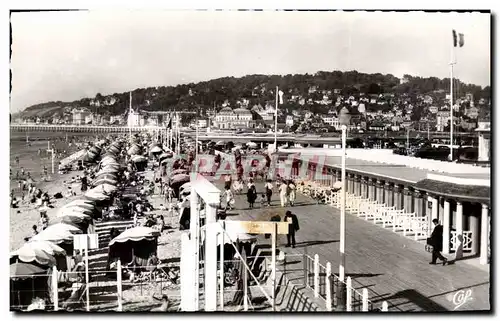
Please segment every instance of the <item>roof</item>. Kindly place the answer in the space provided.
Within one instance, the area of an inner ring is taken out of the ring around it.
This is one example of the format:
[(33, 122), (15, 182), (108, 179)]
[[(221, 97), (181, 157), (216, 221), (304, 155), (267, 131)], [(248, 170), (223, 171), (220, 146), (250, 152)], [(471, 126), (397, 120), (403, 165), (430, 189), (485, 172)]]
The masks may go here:
[(470, 202), (480, 202), (490, 204), (490, 187), (484, 186), (480, 186), (462, 185), (428, 179), (424, 179), (415, 184), (415, 188), (417, 188), (426, 192), (438, 194), (442, 196), (448, 196), (451, 198), (457, 198), (466, 200)]
[(237, 108), (233, 110), (234, 113), (241, 114), (251, 114), (251, 113), (248, 109), (242, 108)]

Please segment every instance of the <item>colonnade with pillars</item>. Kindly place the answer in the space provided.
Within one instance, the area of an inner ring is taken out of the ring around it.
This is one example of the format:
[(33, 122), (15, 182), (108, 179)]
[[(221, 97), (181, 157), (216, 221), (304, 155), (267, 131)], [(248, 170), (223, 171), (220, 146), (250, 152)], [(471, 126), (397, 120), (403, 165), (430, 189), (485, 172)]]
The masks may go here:
[[(346, 192), (390, 206), (394, 206), (399, 210), (403, 210), (407, 213), (413, 213), (417, 216), (429, 218), (429, 235), (433, 228), (432, 219), (437, 218), (443, 226), (443, 254), (447, 255), (454, 251), (456, 258), (460, 259), (465, 251), (478, 256), (481, 264), (488, 264), (490, 255), (490, 212), (488, 204), (468, 201), (442, 196), (435, 193), (427, 193), (411, 186), (411, 181), (406, 184), (401, 181), (396, 182), (392, 180), (360, 174), (346, 173)], [(341, 170), (332, 169), (328, 171), (334, 181), (341, 181)]]

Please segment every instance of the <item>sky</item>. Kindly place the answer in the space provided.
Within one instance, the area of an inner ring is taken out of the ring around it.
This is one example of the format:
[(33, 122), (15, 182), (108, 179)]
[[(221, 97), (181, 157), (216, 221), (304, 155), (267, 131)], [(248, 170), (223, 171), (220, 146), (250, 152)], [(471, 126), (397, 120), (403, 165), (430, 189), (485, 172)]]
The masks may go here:
[(11, 69), (12, 73), (11, 111), (16, 112), (34, 104), (50, 101), (71, 101), (83, 98), (128, 91), (143, 87), (176, 85), (182, 83), (203, 81), (226, 76), (243, 76), (249, 74), (291, 74), (338, 70), (356, 70), (360, 72), (390, 74), (401, 77), (405, 74), (428, 77), (449, 78), (452, 49), (452, 28), (465, 35), (465, 46), (455, 50), (456, 62), (453, 75), (465, 82), (485, 86), (490, 84), (490, 15), (477, 13), (369, 12), (266, 12), (141, 10), (119, 11), (115, 9), (72, 12), (33, 12), (11, 13), (12, 41)]

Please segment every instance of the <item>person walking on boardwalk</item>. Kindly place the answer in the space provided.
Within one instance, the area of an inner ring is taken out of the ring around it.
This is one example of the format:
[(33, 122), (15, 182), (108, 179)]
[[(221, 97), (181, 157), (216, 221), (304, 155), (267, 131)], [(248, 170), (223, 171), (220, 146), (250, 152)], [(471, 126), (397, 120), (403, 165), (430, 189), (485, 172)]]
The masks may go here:
[(279, 186), (278, 188), (280, 192), (280, 195), (281, 207), (283, 207), (287, 204), (288, 200), (288, 185), (286, 182), (282, 182)]
[(247, 200), (249, 204), (249, 208), (253, 208), (254, 206), (254, 204), (257, 198), (257, 192), (255, 186), (256, 185), (251, 185), (247, 192)]
[(268, 179), (266, 184), (265, 185), (265, 192), (267, 200), (267, 205), (270, 206), (271, 206), (271, 200), (273, 192), (272, 193), (273, 186), (272, 181), (269, 179)]
[(234, 209), (233, 206), (235, 202), (233, 192), (232, 192), (230, 187), (226, 186), (225, 188), (226, 204), (226, 210), (229, 209), (231, 210)]
[(299, 229), (299, 225), (298, 220), (296, 215), (291, 213), (291, 211), (287, 211), (284, 217), (284, 222), (288, 222), (289, 223), (288, 228), (289, 228), (287, 236), (287, 243), (286, 247), (290, 247), (295, 248), (296, 242), (295, 238), (295, 234)]
[(429, 239), (428, 240), (428, 244), (432, 246), (433, 247), (432, 252), (432, 261), (428, 264), (436, 264), (437, 259), (438, 259), (442, 260), (442, 264), (445, 265), (448, 261), (441, 253), (443, 245), (443, 226), (438, 223), (440, 222), (436, 219), (433, 219), (432, 222), (435, 226), (433, 231)]
[(288, 183), (288, 195), (290, 206), (294, 206), (295, 201), (296, 197), (296, 193), (295, 191), (296, 187), (292, 180), (291, 179)]

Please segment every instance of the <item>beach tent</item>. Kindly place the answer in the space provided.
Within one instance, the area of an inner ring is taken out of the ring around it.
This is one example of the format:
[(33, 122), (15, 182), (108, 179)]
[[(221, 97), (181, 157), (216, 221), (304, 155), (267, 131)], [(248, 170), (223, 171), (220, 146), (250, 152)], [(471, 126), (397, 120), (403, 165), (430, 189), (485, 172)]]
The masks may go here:
[(157, 241), (160, 234), (159, 231), (146, 227), (139, 226), (141, 227), (134, 227), (126, 230), (110, 241), (109, 246), (108, 261), (108, 267), (110, 263), (118, 258), (125, 264), (129, 264), (129, 266), (138, 267), (143, 267), (147, 265), (147, 261), (150, 255), (157, 252)]
[(92, 186), (96, 186), (104, 184), (117, 185), (118, 181), (116, 180), (105, 178), (99, 178), (95, 180), (91, 183)]
[(68, 207), (61, 207), (57, 213), (57, 217), (61, 217), (67, 215), (71, 215), (78, 216), (83, 215), (88, 216), (90, 217), (94, 211), (94, 210), (82, 207), (75, 206), (72, 206)]
[(75, 162), (76, 162), (79, 160), (83, 160), (86, 154), (87, 154), (87, 150), (83, 149), (85, 150), (81, 150), (65, 158), (60, 161), (59, 167), (62, 168), (69, 166)]
[(117, 173), (105, 172), (101, 172), (97, 173), (95, 178), (92, 183), (97, 181), (98, 180), (103, 179), (116, 180), (117, 182), (118, 178), (116, 174)]
[(115, 185), (104, 183), (102, 184), (97, 185), (94, 189), (101, 190), (106, 193), (112, 193), (118, 190), (118, 189)]
[(47, 273), (45, 272), (48, 270), (33, 264), (18, 262), (10, 265), (10, 277), (13, 278), (29, 278), (33, 276), (34, 275)]
[[(72, 243), (73, 241), (73, 235), (75, 235), (67, 230), (61, 229), (50, 229), (50, 225), (49, 227), (33, 237), (32, 240), (35, 241), (50, 241), (56, 244), (68, 243)], [(66, 252), (67, 251), (69, 250), (65, 248)]]
[(64, 216), (58, 217), (52, 220), (50, 225), (49, 226), (61, 223), (63, 223), (77, 228), (84, 232), (87, 231), (92, 221), (91, 218), (71, 215), (66, 215)]
[(151, 148), (150, 153), (155, 154), (161, 153), (163, 152), (162, 148), (158, 146), (155, 146)]
[[(46, 252), (41, 249), (30, 246), (31, 243), (27, 243), (18, 250), (10, 253), (10, 262), (12, 263), (21, 262), (26, 263), (35, 262), (43, 266), (50, 267), (56, 265), (56, 260), (54, 256)], [(35, 243), (42, 243), (40, 242), (32, 242)]]
[(33, 263), (26, 263), (18, 262), (10, 265), (10, 305), (11, 309), (15, 309), (24, 310), (31, 305), (32, 301), (36, 298), (41, 299), (47, 302), (51, 301), (50, 292), (51, 294), (51, 277), (47, 272), (47, 268), (41, 267)]
[(102, 201), (107, 200), (111, 198), (111, 196), (105, 193), (104, 193), (96, 187), (96, 188), (91, 189), (86, 192), (85, 195), (86, 198), (91, 199), (97, 201)]

